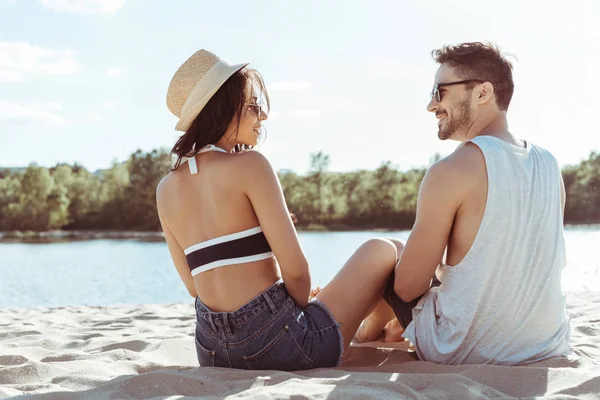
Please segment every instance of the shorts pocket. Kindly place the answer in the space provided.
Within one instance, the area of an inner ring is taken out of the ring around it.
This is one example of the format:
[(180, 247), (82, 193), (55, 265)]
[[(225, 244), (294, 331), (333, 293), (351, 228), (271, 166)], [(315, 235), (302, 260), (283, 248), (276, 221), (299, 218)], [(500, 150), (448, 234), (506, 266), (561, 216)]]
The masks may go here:
[(215, 361), (216, 355), (215, 351), (209, 350), (200, 344), (197, 336), (195, 341), (197, 356), (199, 363), (201, 367), (215, 367)]
[(287, 371), (311, 369), (313, 362), (302, 350), (288, 325), (286, 325), (280, 332), (259, 351), (251, 355), (243, 357), (247, 365), (248, 369), (275, 370), (280, 370)]

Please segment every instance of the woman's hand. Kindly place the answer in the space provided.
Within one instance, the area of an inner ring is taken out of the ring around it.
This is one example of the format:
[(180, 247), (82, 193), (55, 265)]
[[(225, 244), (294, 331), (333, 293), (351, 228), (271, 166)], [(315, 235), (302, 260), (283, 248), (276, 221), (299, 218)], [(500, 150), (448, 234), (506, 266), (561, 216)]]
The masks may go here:
[(309, 296), (309, 301), (316, 297), (317, 295), (321, 290), (321, 288), (320, 287), (316, 287), (316, 288), (311, 290)]

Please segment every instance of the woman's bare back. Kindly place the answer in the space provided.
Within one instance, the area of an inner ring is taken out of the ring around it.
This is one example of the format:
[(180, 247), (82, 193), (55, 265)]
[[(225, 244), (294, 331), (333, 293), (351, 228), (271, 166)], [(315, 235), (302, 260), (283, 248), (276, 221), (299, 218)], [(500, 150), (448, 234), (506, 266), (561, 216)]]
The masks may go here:
[[(160, 197), (159, 206), (162, 222), (168, 226), (176, 241), (184, 249), (205, 241), (259, 226), (259, 222), (252, 205), (242, 188), (240, 169), (241, 154), (226, 154), (214, 152), (199, 154), (195, 157), (198, 168), (198, 174), (191, 174), (187, 162), (165, 177), (156, 194)], [(280, 276), (275, 257), (247, 263), (224, 266), (206, 271), (193, 277), (193, 285), (199, 298), (206, 305), (215, 311), (233, 311), (243, 305), (277, 281)]]

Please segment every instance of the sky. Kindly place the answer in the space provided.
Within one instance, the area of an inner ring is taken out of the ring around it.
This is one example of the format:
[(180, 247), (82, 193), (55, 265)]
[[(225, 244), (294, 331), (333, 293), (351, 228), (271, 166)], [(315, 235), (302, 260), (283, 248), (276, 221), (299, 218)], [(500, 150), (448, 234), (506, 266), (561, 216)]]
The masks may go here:
[(387, 160), (402, 170), (429, 165), (433, 153), (450, 154), (458, 143), (438, 140), (436, 118), (425, 110), (437, 66), (431, 57), (431, 51), (444, 45), (470, 41), (492, 41), (514, 62), (515, 93), (508, 114), (511, 133), (552, 151), (561, 165), (576, 164), (600, 147), (600, 132), (595, 114), (600, 108), (600, 2), (596, 0), (564, 2), (552, 7), (547, 1), (508, 0), (497, 2), (447, 0), (422, 2), (391, 0), (338, 1), (306, 0), (302, 2), (256, 0), (252, 1), (148, 0), (0, 0), (0, 167), (20, 167), (33, 163), (48, 167), (61, 163), (78, 163), (92, 171), (126, 160), (135, 150), (171, 149), (180, 134), (174, 129), (177, 119), (166, 108), (166, 90), (175, 71), (192, 54), (202, 47), (233, 63), (248, 62), (261, 72), (267, 84), (272, 106), (267, 126), (268, 136), (261, 149), (277, 170), (288, 169), (303, 173), (309, 168), (309, 155), (320, 150), (331, 156), (330, 171), (347, 171), (376, 168)]

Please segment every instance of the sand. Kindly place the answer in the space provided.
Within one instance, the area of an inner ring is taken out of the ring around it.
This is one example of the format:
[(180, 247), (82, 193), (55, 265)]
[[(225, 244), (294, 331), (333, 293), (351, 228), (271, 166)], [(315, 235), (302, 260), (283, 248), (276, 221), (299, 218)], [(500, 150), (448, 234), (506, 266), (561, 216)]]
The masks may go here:
[(343, 365), (338, 368), (295, 372), (233, 370), (218, 368), (202, 368), (197, 366), (193, 337), (194, 317), (192, 304), (158, 305), (129, 305), (105, 307), (79, 307), (8, 309), (0, 310), (0, 398), (15, 396), (25, 399), (115, 399), (152, 398), (169, 399), (198, 398), (209, 399), (236, 398), (276, 399), (285, 398), (334, 399), (430, 398), (441, 399), (517, 398), (600, 399), (600, 293), (587, 292), (568, 295), (568, 305), (572, 318), (572, 344), (575, 352), (567, 358), (556, 358), (525, 366), (509, 367), (483, 365), (475, 366), (445, 366), (419, 361), (403, 342), (390, 349), (380, 342), (351, 347)]

